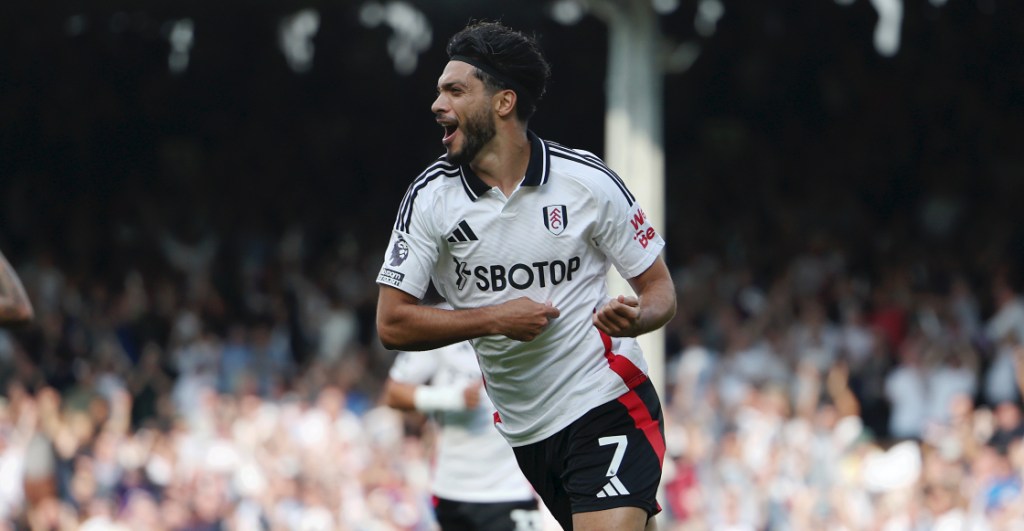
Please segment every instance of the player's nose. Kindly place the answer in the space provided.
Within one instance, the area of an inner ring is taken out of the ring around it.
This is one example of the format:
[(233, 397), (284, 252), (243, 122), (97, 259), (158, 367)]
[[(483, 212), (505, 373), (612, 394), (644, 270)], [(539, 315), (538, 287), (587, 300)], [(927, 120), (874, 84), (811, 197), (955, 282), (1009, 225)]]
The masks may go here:
[(437, 117), (444, 113), (448, 110), (447, 100), (443, 93), (437, 95), (431, 106), (431, 110)]

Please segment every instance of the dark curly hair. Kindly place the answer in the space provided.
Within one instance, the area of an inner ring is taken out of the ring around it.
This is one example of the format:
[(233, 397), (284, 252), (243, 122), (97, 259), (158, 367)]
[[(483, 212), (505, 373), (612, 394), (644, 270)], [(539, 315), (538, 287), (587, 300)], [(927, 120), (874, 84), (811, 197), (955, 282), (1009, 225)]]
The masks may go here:
[(514, 90), (517, 94), (517, 117), (525, 123), (533, 114), (537, 103), (544, 95), (547, 81), (550, 75), (550, 68), (535, 38), (509, 28), (498, 22), (479, 21), (471, 23), (450, 38), (446, 48), (449, 58), (460, 56), (472, 59), (475, 64), (477, 76), (489, 90)]

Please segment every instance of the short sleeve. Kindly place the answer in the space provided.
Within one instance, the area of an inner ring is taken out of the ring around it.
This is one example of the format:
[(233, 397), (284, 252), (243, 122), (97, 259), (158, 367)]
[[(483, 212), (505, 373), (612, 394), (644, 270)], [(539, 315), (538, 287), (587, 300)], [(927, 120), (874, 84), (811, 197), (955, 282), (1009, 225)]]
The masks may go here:
[(428, 216), (429, 208), (419, 202), (413, 203), (407, 199), (403, 202), (404, 218), (401, 210), (392, 233), (382, 266), (377, 277), (377, 283), (394, 287), (419, 298), (423, 297), (429, 285), (432, 272), (437, 261), (439, 253), (438, 246), (431, 232), (432, 223)]
[(394, 287), (419, 298), (423, 297), (429, 285), (431, 272), (438, 256), (437, 246), (432, 243), (408, 233), (394, 230), (391, 237), (385, 257), (377, 278), (377, 283)]
[(649, 219), (639, 203), (635, 201), (623, 183), (616, 178), (609, 181), (616, 186), (609, 186), (605, 183), (594, 190), (597, 216), (593, 238), (594, 242), (609, 258), (620, 274), (626, 279), (634, 278), (648, 269), (654, 262), (664, 247), (664, 240), (651, 224)]

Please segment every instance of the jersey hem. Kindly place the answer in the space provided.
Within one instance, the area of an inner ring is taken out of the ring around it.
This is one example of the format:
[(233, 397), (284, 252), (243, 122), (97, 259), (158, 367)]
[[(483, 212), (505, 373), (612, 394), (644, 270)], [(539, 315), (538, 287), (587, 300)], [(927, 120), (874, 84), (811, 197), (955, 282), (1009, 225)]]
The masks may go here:
[(534, 444), (549, 438), (578, 420), (592, 410), (609, 402), (617, 400), (623, 394), (630, 391), (623, 382), (621, 389), (608, 396), (602, 396), (596, 403), (585, 406), (585, 409), (575, 416), (562, 423), (560, 423), (541, 431), (536, 435), (519, 439), (514, 437), (510, 437), (505, 431), (499, 429), (499, 431), (513, 448)]

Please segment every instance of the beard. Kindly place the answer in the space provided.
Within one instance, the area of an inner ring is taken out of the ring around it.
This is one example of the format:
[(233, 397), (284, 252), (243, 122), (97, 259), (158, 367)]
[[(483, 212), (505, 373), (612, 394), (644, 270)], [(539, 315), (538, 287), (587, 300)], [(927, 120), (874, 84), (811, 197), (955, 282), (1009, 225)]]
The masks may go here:
[(468, 116), (466, 121), (459, 126), (464, 141), (462, 149), (457, 151), (450, 150), (447, 157), (450, 162), (459, 165), (467, 164), (474, 160), (479, 153), (496, 135), (496, 127), (494, 118), (489, 109), (484, 107), (481, 111)]

